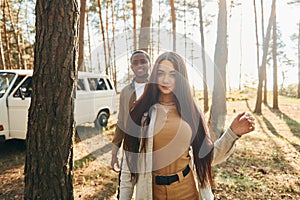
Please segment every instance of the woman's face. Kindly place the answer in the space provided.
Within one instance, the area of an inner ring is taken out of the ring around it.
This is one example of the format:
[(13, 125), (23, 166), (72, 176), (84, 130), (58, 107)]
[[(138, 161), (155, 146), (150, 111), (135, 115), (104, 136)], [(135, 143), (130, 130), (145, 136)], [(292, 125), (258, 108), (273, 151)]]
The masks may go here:
[(157, 74), (158, 88), (159, 89), (161, 93), (166, 95), (171, 93), (174, 91), (176, 82), (176, 72), (175, 68), (171, 62), (167, 60), (163, 60), (159, 65), (157, 70)]

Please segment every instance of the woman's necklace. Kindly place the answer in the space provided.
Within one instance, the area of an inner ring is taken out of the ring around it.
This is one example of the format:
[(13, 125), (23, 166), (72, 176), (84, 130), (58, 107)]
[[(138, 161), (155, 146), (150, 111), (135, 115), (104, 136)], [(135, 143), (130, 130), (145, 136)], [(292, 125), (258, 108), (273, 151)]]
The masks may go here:
[(174, 101), (167, 102), (163, 102), (159, 101), (158, 103), (161, 105), (167, 116), (168, 116), (168, 113), (172, 110), (174, 110), (175, 106), (176, 105)]
[(171, 106), (175, 105), (175, 102), (173, 101), (167, 102), (159, 101), (159, 104), (166, 106)]

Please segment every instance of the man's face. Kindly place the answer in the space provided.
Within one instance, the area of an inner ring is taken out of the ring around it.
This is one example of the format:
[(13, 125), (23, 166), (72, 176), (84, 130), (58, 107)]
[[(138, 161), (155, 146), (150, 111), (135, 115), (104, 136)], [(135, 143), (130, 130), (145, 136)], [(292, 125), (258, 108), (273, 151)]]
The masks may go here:
[(134, 55), (133, 55), (131, 63), (131, 68), (137, 78), (147, 78), (148, 76), (149, 61), (148, 61), (146, 56), (142, 53), (138, 53)]

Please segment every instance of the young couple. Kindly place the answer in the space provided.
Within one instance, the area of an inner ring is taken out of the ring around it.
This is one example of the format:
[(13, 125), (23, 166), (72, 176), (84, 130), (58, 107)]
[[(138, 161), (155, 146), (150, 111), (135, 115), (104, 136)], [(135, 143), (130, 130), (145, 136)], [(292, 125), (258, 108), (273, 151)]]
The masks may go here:
[(198, 106), (194, 101), (190, 89), (185, 62), (181, 56), (174, 52), (167, 52), (160, 55), (154, 64), (152, 73), (147, 81), (150, 62), (148, 54), (142, 51), (135, 51), (131, 58), (131, 67), (136, 76), (133, 82), (122, 90), (120, 98), (120, 109), (116, 132), (113, 142), (112, 160), (111, 164), (114, 170), (119, 171), (119, 167), (117, 155), (118, 150), (123, 140), (123, 152), (120, 175), (118, 198), (122, 200), (129, 200), (133, 197), (135, 188), (135, 199), (214, 199), (211, 187), (213, 183), (212, 166), (224, 161), (232, 154), (236, 140), (242, 136), (254, 130), (254, 118), (250, 114), (240, 113), (235, 117), (230, 126), (218, 140), (212, 141), (204, 118)]

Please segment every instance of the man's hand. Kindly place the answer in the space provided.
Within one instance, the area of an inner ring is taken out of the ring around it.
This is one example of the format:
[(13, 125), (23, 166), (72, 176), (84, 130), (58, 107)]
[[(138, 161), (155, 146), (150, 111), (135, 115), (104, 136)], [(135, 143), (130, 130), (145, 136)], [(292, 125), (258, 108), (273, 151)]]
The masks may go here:
[(112, 169), (116, 172), (120, 172), (120, 168), (117, 155), (118, 151), (118, 147), (117, 147), (113, 145), (112, 150), (111, 166)]
[(116, 156), (112, 156), (111, 162), (111, 166), (114, 171), (119, 172), (120, 170), (119, 164), (118, 161), (118, 157)]

